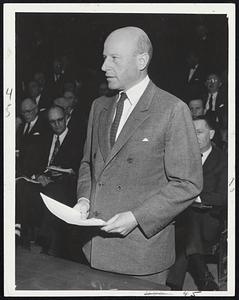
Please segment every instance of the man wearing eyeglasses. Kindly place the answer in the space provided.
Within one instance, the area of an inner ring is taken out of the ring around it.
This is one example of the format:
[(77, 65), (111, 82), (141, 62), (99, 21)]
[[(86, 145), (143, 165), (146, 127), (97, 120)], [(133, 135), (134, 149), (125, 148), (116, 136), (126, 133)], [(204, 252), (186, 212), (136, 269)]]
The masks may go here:
[(207, 89), (207, 93), (204, 97), (205, 109), (205, 113), (213, 119), (219, 126), (220, 127), (223, 122), (223, 115), (227, 109), (227, 99), (226, 94), (225, 92), (224, 94), (222, 81), (217, 73), (210, 73), (207, 77), (206, 82), (205, 80), (205, 85)]

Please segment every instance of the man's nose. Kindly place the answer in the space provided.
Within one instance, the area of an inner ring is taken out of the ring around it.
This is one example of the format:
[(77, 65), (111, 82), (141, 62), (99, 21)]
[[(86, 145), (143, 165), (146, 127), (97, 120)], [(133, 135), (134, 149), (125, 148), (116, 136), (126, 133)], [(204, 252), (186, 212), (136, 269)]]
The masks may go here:
[(108, 58), (105, 58), (101, 68), (101, 70), (105, 72), (107, 69), (109, 65), (108, 62)]

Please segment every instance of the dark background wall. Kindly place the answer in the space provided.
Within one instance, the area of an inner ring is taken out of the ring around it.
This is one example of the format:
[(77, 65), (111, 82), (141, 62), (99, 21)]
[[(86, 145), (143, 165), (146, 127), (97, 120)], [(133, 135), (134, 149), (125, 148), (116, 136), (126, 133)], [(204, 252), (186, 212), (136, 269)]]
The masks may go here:
[[(104, 75), (101, 71), (103, 43), (106, 36), (114, 29), (128, 25), (139, 26), (147, 32), (151, 39), (154, 49), (153, 57), (149, 72), (150, 76), (160, 87), (172, 92), (174, 92), (174, 83), (177, 79), (176, 75), (185, 61), (185, 56), (189, 49), (197, 47), (197, 40), (196, 27), (201, 24), (207, 26), (211, 51), (205, 57), (205, 63), (212, 69), (216, 69), (220, 72), (227, 70), (228, 31), (228, 27), (226, 15), (221, 15), (145, 14), (100, 14), (78, 13), (74, 14), (54, 13), (17, 13), (16, 18), (16, 42), (17, 64), (17, 80), (18, 86), (21, 81), (27, 81), (31, 78), (33, 73), (38, 70), (42, 70), (47, 73), (52, 67), (52, 61), (55, 56), (62, 55), (67, 55), (70, 60), (70, 64), (72, 69), (78, 78), (87, 81), (97, 80)], [(94, 98), (94, 94), (92, 91), (92, 97)]]

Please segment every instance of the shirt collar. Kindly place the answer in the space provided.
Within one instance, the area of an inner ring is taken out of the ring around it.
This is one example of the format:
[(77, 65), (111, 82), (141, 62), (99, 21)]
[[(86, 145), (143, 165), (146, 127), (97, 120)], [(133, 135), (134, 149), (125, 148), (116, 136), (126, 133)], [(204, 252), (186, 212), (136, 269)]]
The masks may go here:
[[(59, 135), (59, 139), (61, 145), (63, 141), (68, 132), (68, 128), (66, 127), (65, 131)], [(57, 139), (57, 135), (55, 133), (54, 135), (54, 139), (56, 140)]]
[(217, 95), (218, 93), (218, 91), (217, 91), (213, 93), (209, 93), (209, 99), (211, 96), (212, 95), (214, 99)]
[(203, 155), (202, 158), (204, 160), (205, 162), (205, 160), (208, 156), (212, 150), (212, 146), (210, 146), (210, 148), (201, 154)]
[[(150, 80), (148, 74), (144, 79), (129, 89), (125, 91), (124, 91), (127, 95), (127, 97), (131, 105), (132, 105), (138, 101), (142, 95), (146, 88)], [(120, 94), (122, 93), (121, 91)]]

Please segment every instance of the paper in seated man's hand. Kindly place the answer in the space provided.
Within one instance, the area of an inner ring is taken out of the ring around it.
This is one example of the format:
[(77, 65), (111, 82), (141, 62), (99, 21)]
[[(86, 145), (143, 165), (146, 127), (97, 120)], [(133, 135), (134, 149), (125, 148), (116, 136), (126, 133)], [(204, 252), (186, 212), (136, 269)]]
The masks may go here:
[(77, 204), (72, 208), (75, 209), (79, 212), (80, 212), (81, 216), (81, 220), (82, 218), (83, 220), (87, 219), (87, 218), (89, 214), (89, 207), (90, 209), (89, 201), (86, 200), (86, 199), (83, 199), (79, 200)]
[(107, 221), (106, 225), (100, 229), (108, 233), (118, 233), (123, 236), (125, 236), (130, 232), (138, 225), (137, 221), (135, 217), (131, 211), (127, 211), (129, 212), (125, 212), (117, 214)]
[(51, 182), (53, 182), (50, 178), (44, 175), (41, 175), (37, 177), (37, 181), (44, 187), (50, 183)]

